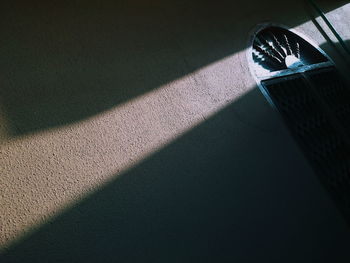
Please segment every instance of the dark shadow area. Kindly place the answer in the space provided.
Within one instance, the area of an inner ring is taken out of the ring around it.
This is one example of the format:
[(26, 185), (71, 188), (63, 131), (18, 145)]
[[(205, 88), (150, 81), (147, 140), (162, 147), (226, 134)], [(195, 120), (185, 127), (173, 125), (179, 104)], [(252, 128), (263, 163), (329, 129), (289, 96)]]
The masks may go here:
[[(287, 12), (280, 1), (221, 1), (219, 5), (211, 1), (159, 1), (39, 1), (17, 1), (5, 2), (1, 8), (1, 17), (4, 22), (0, 44), (1, 60), (0, 65), (2, 74), (0, 98), (11, 126), (13, 136), (30, 133), (56, 126), (72, 123), (96, 114), (192, 72), (197, 69), (244, 49), (246, 45), (247, 33), (255, 24), (264, 20), (283, 22), (292, 27), (303, 22), (307, 19), (304, 12), (290, 4)], [(326, 11), (340, 6), (346, 1), (328, 1)]]
[(112, 182), (54, 219), (25, 239), (19, 241), (0, 257), (1, 263), (16, 262), (270, 262), (350, 262), (350, 236), (345, 224), (323, 190), (273, 110), (267, 104), (259, 91), (255, 89), (250, 92), (208, 120), (130, 170), (119, 176)]

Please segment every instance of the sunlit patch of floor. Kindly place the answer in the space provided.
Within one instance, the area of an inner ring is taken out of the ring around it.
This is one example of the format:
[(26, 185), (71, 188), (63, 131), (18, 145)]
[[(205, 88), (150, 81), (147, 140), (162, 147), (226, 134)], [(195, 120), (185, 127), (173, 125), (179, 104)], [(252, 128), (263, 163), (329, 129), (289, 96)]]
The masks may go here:
[[(0, 184), (2, 188), (1, 195), (0, 221), (1, 223), (0, 246), (4, 248), (20, 237), (32, 231), (51, 218), (101, 187), (129, 168), (160, 149), (219, 111), (255, 85), (248, 81), (249, 73), (245, 66), (245, 50), (216, 62), (188, 75), (115, 107), (108, 111), (71, 125), (11, 139), (0, 146)], [(246, 78), (237, 78), (235, 72), (245, 72)]]

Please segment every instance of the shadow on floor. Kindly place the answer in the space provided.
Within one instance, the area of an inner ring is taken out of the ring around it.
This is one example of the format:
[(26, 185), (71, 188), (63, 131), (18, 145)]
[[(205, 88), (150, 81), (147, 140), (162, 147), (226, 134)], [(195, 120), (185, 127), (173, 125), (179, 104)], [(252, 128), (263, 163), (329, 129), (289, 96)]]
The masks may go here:
[[(281, 12), (281, 2), (276, 0), (267, 1), (223, 1), (218, 4), (208, 1), (121, 1), (17, 1), (6, 2), (1, 9), (1, 16), (6, 25), (2, 32), (0, 69), (2, 73), (0, 99), (11, 127), (12, 136), (21, 135), (52, 127), (76, 122), (111, 108), (136, 96), (140, 95), (220, 59), (235, 53), (246, 47), (247, 32), (260, 20), (287, 21), (292, 26), (302, 23), (307, 16), (298, 9), (293, 12), (294, 5), (286, 12)], [(329, 10), (341, 6), (341, 2), (327, 4)]]
[(1, 263), (15, 262), (283, 262), (350, 262), (349, 250), (350, 238), (342, 220), (306, 164), (278, 118), (257, 89), (253, 90), (193, 130), (118, 177), (112, 182), (54, 219), (25, 239), (19, 241), (7, 250), (0, 258)]

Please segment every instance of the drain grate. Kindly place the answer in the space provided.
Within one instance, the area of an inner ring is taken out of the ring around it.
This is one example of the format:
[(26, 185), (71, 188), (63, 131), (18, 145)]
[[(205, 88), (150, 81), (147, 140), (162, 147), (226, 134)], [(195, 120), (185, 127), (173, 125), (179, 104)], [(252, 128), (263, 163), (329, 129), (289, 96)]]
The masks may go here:
[(291, 32), (282, 28), (276, 27), (270, 27), (260, 31), (254, 40), (252, 53), (254, 62), (258, 64), (267, 71), (276, 71), (291, 68), (297, 68), (306, 65), (311, 65), (327, 61), (327, 58), (311, 45), (303, 39)]
[(329, 191), (350, 223), (350, 119), (350, 89), (326, 54), (321, 50), (296, 34), (283, 27), (271, 26), (266, 25), (255, 34), (248, 56), (252, 70), (261, 90), (269, 102), (280, 114), (311, 165), (323, 184)]
[(339, 75), (337, 71), (333, 68), (334, 69), (328, 70), (321, 69), (316, 72), (311, 72), (307, 74), (310, 80), (318, 89), (318, 91), (323, 100), (325, 101), (337, 119), (344, 127), (347, 134), (350, 134), (350, 90), (349, 88)]

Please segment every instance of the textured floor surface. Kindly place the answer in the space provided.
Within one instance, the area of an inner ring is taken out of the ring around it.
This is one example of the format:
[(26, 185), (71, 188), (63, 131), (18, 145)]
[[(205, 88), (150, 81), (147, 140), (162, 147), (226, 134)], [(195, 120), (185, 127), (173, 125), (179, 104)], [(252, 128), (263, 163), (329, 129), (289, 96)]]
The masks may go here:
[[(280, 1), (225, 1), (218, 3), (211, 1), (38, 1), (10, 1), (1, 7), (2, 35), (0, 42), (0, 188), (0, 262), (350, 262), (350, 230), (320, 184), (281, 121), (265, 101), (249, 72), (246, 55), (249, 36), (256, 24), (267, 21), (284, 24), (307, 35), (329, 53), (345, 74), (348, 66), (338, 45), (331, 45), (315, 25), (301, 0), (290, 4)], [(345, 40), (350, 40), (350, 6), (344, 1), (329, 1), (321, 5)]]

